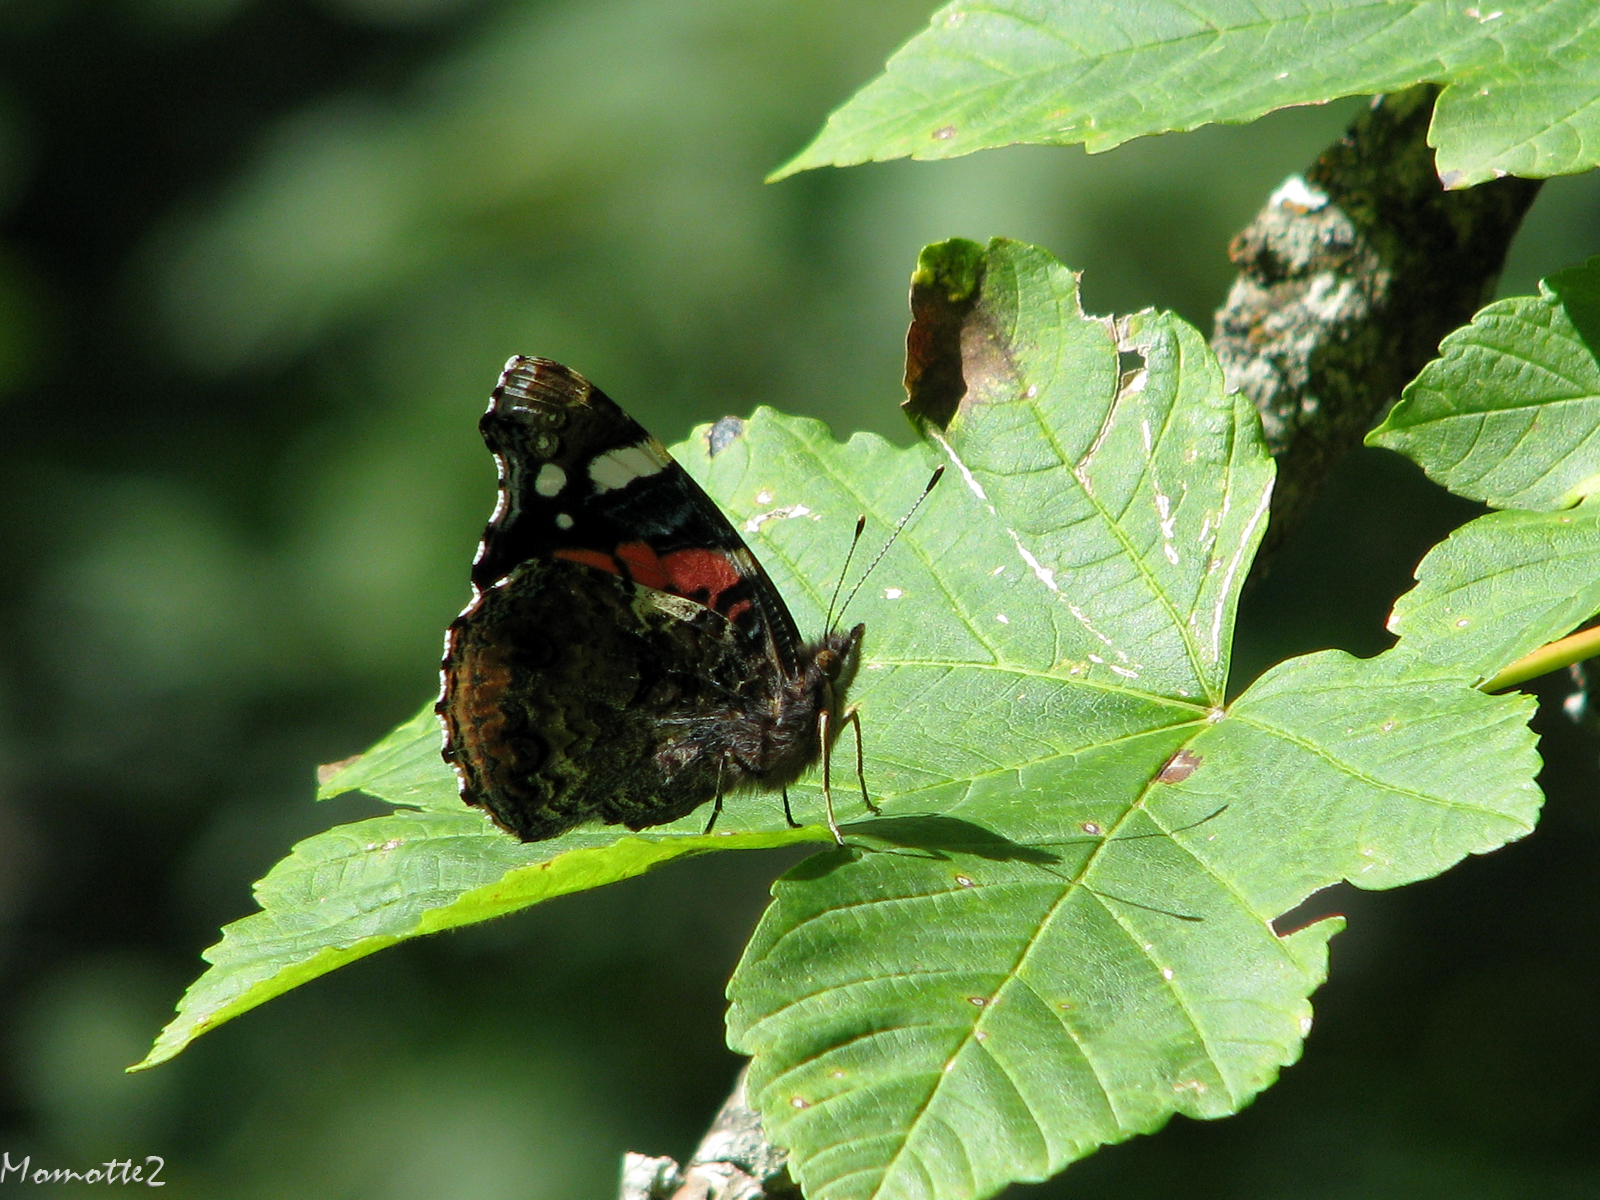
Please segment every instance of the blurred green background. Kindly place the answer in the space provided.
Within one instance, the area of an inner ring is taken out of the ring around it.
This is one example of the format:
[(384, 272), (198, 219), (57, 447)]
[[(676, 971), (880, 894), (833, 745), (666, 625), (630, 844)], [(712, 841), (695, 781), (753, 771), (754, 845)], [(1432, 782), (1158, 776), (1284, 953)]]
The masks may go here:
[[(721, 1043), (722, 987), (785, 856), (722, 856), (374, 956), (222, 1028), (171, 1065), (128, 1078), (221, 924), (250, 911), (249, 885), (301, 835), (378, 809), (358, 798), (313, 805), (313, 765), (359, 751), (434, 691), (441, 630), (465, 599), (467, 565), (492, 499), (494, 473), (474, 426), (500, 365), (513, 351), (561, 358), (591, 376), (669, 443), (700, 422), (763, 403), (909, 441), (898, 411), (906, 280), (923, 242), (1004, 234), (1045, 245), (1080, 270), (1091, 310), (1171, 307), (1206, 329), (1232, 278), (1224, 247), (1275, 185), (1337, 135), (1360, 102), (1282, 113), (1249, 127), (1144, 141), (1092, 159), (1076, 149), (1023, 148), (941, 164), (897, 163), (761, 184), (927, 15), (928, 0), (5, 0), (0, 3), (0, 547), (0, 1150), (59, 1167), (162, 1154), (172, 1197), (518, 1200), (612, 1196), (621, 1151), (687, 1154), (738, 1068)], [(1084, 1197), (1600, 1197), (1600, 944), (1590, 886), (1600, 845), (1596, 737), (1562, 718), (1554, 684), (1542, 719), (1549, 812), (1536, 837), (1433, 882), (1384, 897), (1340, 893), (1319, 907), (1350, 912), (1304, 1062), (1240, 1118), (1167, 1130), (1099, 1154), (1032, 1194)], [(1348, 463), (1243, 615), (1246, 670), (1319, 646), (1379, 650), (1385, 609), (1428, 544), (1471, 513), (1391, 456), (1364, 453)], [(1504, 292), (1600, 249), (1600, 182), (1551, 182), (1516, 246)]]

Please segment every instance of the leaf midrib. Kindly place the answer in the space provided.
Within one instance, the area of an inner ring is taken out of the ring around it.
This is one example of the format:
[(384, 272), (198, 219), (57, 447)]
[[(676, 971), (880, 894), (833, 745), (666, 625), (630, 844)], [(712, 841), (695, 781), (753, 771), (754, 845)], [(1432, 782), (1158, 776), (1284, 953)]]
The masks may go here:
[[(850, 136), (858, 138), (926, 119), (926, 113), (941, 114), (984, 97), (997, 88), (1050, 78), (1060, 73), (1060, 67), (1024, 72), (996, 70), (973, 55), (942, 48), (947, 58), (980, 63), (1001, 79), (939, 93), (912, 107), (899, 107), (894, 114), (860, 124)], [(1082, 56), (1097, 67), (1191, 42), (1215, 42), (1223, 38), (1257, 36), (1263, 31), (1277, 31), (1293, 25), (1328, 21), (1347, 13), (1397, 7), (1386, 0), (1375, 0), (1371, 4), (1346, 6), (1335, 10), (1274, 20), (1266, 19), (1225, 26), (1210, 23), (1210, 29), (1173, 38), (1140, 41), (1118, 49)], [(1426, 80), (1432, 72), (1452, 70), (1446, 59), (1449, 52), (1486, 36), (1470, 29), (1431, 54), (1431, 62), (1416, 62), (1408, 74)], [(1380, 32), (1390, 33), (1395, 25), (1413, 18), (1418, 11), (1428, 8), (1445, 9), (1437, 0), (1415, 0)], [(1018, 14), (985, 6), (968, 6), (964, 12), (978, 13), (1030, 27), (1036, 23), (1023, 20)], [(1543, 8), (1538, 8), (1502, 28), (1508, 30), (1540, 16)], [(1346, 53), (1354, 52), (1374, 36), (1344, 47)], [(1067, 41), (1062, 33), (1047, 28), (1051, 40)], [(1143, 85), (1152, 85), (1159, 75), (1140, 80)], [(836, 112), (829, 120), (830, 126), (840, 114)]]
[[(977, 1044), (976, 1036), (991, 1012), (1000, 1007), (1002, 994), (1015, 984), (1033, 991), (1031, 985), (1020, 977), (1020, 973), (1063, 907), (1081, 886), (1093, 896), (1097, 893), (1084, 882), (1119, 831), (1138, 810), (1149, 814), (1144, 803), (1156, 781), (1151, 778), (1103, 837), (1101, 844), (1089, 854), (1076, 875), (1065, 883), (1056, 899), (1036, 923), (1032, 934), (1024, 940), (1022, 947), (1010, 968), (1001, 973), (1001, 982), (994, 994), (994, 1000), (982, 1009), (947, 1061), (953, 1061), (965, 1053), (970, 1045)], [(946, 1075), (940, 1072), (918, 1110), (904, 1126), (904, 1134), (896, 1151), (884, 1168), (884, 1178), (888, 1176), (908, 1148), (917, 1127), (938, 1094)], [(1206, 1036), (1176, 988), (1174, 979), (1165, 978), (1158, 967), (1157, 976), (1172, 993), (1175, 1002), (1187, 1018), (1219, 1079), (1227, 1086), (1226, 1076), (1217, 1062)], [(1092, 1059), (1085, 1052), (1084, 1060), (1105, 1097), (1109, 1108), (1121, 1129), (1122, 1120), (1109, 1089)], [(1141, 949), (1148, 961), (1154, 962), (1138, 940), (1130, 936), (1130, 940)], [(1113, 912), (1112, 920), (1127, 933), (1126, 928)], [(1065, 1019), (1049, 1008), (1065, 1028)], [(1069, 1031), (1069, 1037), (1081, 1047), (1081, 1043)], [(1016, 1085), (1002, 1069), (1015, 1090)], [(1202, 863), (1208, 874), (1215, 874)]]

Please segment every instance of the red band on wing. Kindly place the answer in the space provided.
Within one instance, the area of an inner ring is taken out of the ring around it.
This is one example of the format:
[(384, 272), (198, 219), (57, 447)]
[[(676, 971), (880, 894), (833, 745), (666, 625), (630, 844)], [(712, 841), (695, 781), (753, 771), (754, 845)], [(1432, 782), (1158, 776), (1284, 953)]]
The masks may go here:
[(553, 551), (553, 557), (587, 565), (619, 576), (623, 573), (620, 565), (612, 555), (597, 551), (579, 548), (568, 549), (564, 548)]
[(626, 566), (630, 577), (639, 585), (663, 591), (674, 590), (672, 579), (662, 560), (646, 542), (638, 541), (617, 546), (616, 555)]
[(721, 550), (701, 549), (684, 549), (669, 553), (660, 560), (665, 572), (670, 576), (672, 589), (685, 596), (699, 600), (715, 610), (720, 611), (720, 596), (740, 583), (744, 578), (737, 564), (729, 554)]
[[(721, 612), (724, 594), (744, 581), (744, 575), (736, 561), (725, 551), (710, 549), (682, 549), (660, 556), (644, 541), (619, 544), (614, 554), (583, 548), (558, 549), (553, 557), (587, 565), (618, 575), (626, 575), (639, 585), (679, 595)], [(734, 600), (724, 613), (733, 622), (752, 608), (752, 602), (746, 597)]]

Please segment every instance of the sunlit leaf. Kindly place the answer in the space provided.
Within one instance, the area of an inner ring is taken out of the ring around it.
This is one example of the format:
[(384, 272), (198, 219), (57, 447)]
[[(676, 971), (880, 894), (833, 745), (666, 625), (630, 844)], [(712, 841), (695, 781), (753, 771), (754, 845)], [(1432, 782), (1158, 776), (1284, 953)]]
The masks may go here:
[(1401, 646), (1438, 664), (1472, 672), (1484, 680), (1546, 642), (1562, 637), (1600, 609), (1600, 502), (1591, 500), (1575, 509), (1553, 512), (1510, 511), (1490, 514), (1462, 526), (1424, 558), (1417, 571), (1418, 586), (1398, 599), (1388, 627), (1401, 636)]
[(410, 720), (402, 724), (362, 754), (350, 760), (320, 768), (317, 799), (328, 799), (353, 791), (361, 791), (393, 804), (458, 813), (463, 809), (458, 787), (453, 775), (445, 769), (440, 754), (442, 738), (439, 721), (431, 701)]
[[(1273, 472), (1250, 403), (1230, 394), (1200, 333), (1168, 314), (1085, 317), (1073, 275), (1042, 250), (999, 240), (929, 247), (914, 278), (908, 405), (928, 444), (903, 450), (866, 435), (838, 445), (820, 425), (763, 411), (710, 442), (703, 432), (674, 450), (754, 544), (805, 629), (817, 630), (858, 511), (879, 539), (923, 488), (934, 452), (953, 467), (850, 607), (868, 628), (852, 698), (864, 714), (867, 779), (885, 814), (848, 823), (849, 846), (813, 858), (786, 876), (731, 985), (730, 1043), (752, 1055), (751, 1092), (812, 1198), (986, 1197), (1015, 1180), (1042, 1179), (1099, 1145), (1158, 1127), (1176, 1111), (1209, 1118), (1236, 1111), (1299, 1055), (1336, 919), (1281, 933), (1272, 921), (1336, 879), (1382, 888), (1424, 877), (1529, 831), (1539, 803), (1526, 699), (1482, 695), (1474, 672), (1402, 649), (1366, 662), (1333, 651), (1281, 663), (1231, 703), (1225, 702), (1235, 603), (1264, 523)], [(328, 792), (358, 785), (406, 808), (308, 839), (260, 885), (261, 912), (231, 926), (148, 1061), (168, 1058), (201, 1031), (329, 969), (405, 938), (500, 915), (552, 896), (626, 877), (685, 854), (824, 839), (815, 780), (794, 791), (808, 828), (791, 832), (772, 798), (735, 798), (715, 836), (701, 836), (702, 814), (635, 836), (590, 826), (548, 843), (522, 846), (448, 798), (452, 788), (426, 711), (328, 780)]]
[(812, 1200), (990, 1196), (1014, 1181), (1044, 1179), (1097, 1146), (1156, 1128), (1175, 1113), (1211, 1118), (1236, 1111), (1299, 1055), (1336, 919), (1280, 935), (1271, 922), (1338, 879), (1380, 889), (1423, 878), (1530, 831), (1539, 806), (1528, 699), (1482, 695), (1471, 676), (1400, 651), (1364, 661), (1333, 651), (1281, 663), (1226, 706), (1221, 695), (1235, 599), (1257, 538), (1271, 474), (1252, 410), (1225, 387), (1198, 333), (1172, 317), (1147, 313), (1114, 323), (1081, 315), (1073, 276), (1041, 251), (1002, 242), (930, 247), (915, 280), (910, 407), (957, 464), (966, 485), (960, 522), (922, 527), (911, 539), (952, 599), (945, 627), (977, 631), (994, 622), (984, 653), (954, 664), (923, 647), (940, 633), (902, 625), (875, 647), (881, 678), (864, 699), (914, 721), (924, 740), (913, 770), (886, 779), (885, 820), (858, 825), (852, 847), (811, 859), (785, 876), (730, 986), (730, 1044), (754, 1056), (750, 1090)]
[(576, 830), (555, 841), (526, 845), (501, 832), (458, 801), (459, 811), (408, 810), (340, 826), (302, 841), (257, 884), (254, 897), (262, 910), (224, 927), (222, 940), (204, 952), (209, 968), (184, 994), (174, 1020), (164, 1029), (139, 1068), (151, 1067), (176, 1055), (196, 1037), (288, 990), (400, 941), (501, 916), (548, 899), (638, 875), (674, 859), (711, 850), (756, 849), (831, 839), (825, 828), (718, 831), (711, 836), (666, 830), (619, 837), (616, 830), (592, 827)]
[(889, 59), (885, 72), (836, 111), (815, 141), (778, 173), (904, 157), (939, 159), (1012, 143), (1084, 144), (1093, 153), (1142, 135), (1192, 129), (1211, 122), (1247, 122), (1280, 107), (1400, 90), (1425, 81), (1444, 84), (1430, 135), (1441, 179), (1457, 188), (1505, 174), (1541, 177), (1589, 169), (1600, 154), (1600, 14), (1589, 0), (1552, 0), (1475, 6), (1452, 0), (1276, 0), (1244, 5), (1225, 0), (1144, 0), (1136, 5), (1094, 0), (957, 0), (934, 13), (930, 26)]
[(1441, 342), (1440, 353), (1409, 386), (1384, 423), (1367, 437), (1368, 443), (1394, 449), (1413, 459), (1438, 482), (1458, 494), (1502, 508), (1546, 510), (1566, 508), (1600, 489), (1600, 336), (1600, 258), (1543, 281), (1539, 296), (1512, 297), (1491, 304)]

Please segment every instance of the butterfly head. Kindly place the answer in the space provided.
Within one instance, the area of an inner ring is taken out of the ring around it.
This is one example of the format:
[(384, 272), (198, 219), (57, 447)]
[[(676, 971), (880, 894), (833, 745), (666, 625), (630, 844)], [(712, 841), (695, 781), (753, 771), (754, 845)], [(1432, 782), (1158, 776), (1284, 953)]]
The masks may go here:
[(859, 652), (865, 626), (859, 623), (847, 631), (831, 631), (824, 637), (815, 654), (814, 663), (822, 674), (836, 689), (841, 691), (848, 686), (855, 674), (859, 664)]

